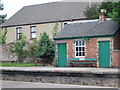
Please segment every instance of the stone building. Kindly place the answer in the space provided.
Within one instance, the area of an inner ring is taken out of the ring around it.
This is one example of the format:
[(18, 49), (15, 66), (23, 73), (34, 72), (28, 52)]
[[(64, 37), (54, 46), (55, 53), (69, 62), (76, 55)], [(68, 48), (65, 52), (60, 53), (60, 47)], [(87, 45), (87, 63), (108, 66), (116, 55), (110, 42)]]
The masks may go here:
[(63, 28), (65, 24), (70, 22), (74, 22), (86, 19), (86, 18), (83, 14), (83, 12), (88, 5), (89, 7), (89, 3), (87, 2), (51, 2), (53, 3), (48, 3), (35, 5), (27, 6), (24, 7), (15, 14), (4, 23), (1, 26), (2, 29), (7, 28), (8, 32), (7, 34), (7, 38), (6, 40), (7, 44), (15, 41), (20, 39), (21, 34), (23, 34), (27, 36), (27, 40), (30, 41), (34, 39), (39, 39), (41, 33), (46, 32), (50, 37), (51, 38), (53, 37), (52, 33), (53, 27), (54, 27), (56, 22), (60, 22), (58, 24), (58, 31), (59, 31)]

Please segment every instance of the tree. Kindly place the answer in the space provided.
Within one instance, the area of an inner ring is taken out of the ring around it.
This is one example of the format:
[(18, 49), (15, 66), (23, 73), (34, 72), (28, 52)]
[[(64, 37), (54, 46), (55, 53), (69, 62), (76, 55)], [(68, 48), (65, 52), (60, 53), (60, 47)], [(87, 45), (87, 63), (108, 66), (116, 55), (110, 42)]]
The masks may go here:
[(56, 22), (54, 27), (53, 28), (53, 32), (52, 30), (53, 38), (55, 36), (58, 31), (59, 22)]
[[(5, 15), (0, 15), (0, 24), (4, 23), (6, 21), (5, 17), (6, 19), (7, 14)], [(4, 10), (4, 7), (2, 3), (1, 4), (1, 0), (0, 1), (0, 10)]]
[(37, 57), (36, 56), (36, 52), (38, 43), (36, 39), (34, 40), (33, 41), (29, 46), (29, 48), (26, 52), (28, 57), (31, 57), (29, 58), (33, 60), (32, 61), (35, 65), (36, 66)]
[(26, 54), (25, 55), (25, 50), (23, 48), (25, 47), (26, 43), (26, 35), (25, 37), (22, 33), (21, 38), (20, 40), (15, 42), (13, 48), (11, 50), (12, 52), (17, 54), (17, 58), (19, 59), (17, 59), (19, 63), (22, 63), (24, 58), (25, 58)]
[(5, 44), (6, 42), (6, 40), (7, 28), (6, 28), (0, 32), (0, 44)]
[(100, 6), (98, 10), (100, 11), (102, 9), (106, 9), (107, 13), (106, 11), (106, 14), (108, 17), (113, 19), (114, 20), (119, 22), (120, 24), (120, 1), (118, 2), (103, 2)]
[(51, 62), (52, 59), (53, 61), (54, 55), (54, 45), (53, 41), (49, 39), (49, 37), (46, 33), (45, 31), (43, 34), (42, 33), (40, 39), (38, 43), (38, 47), (36, 53), (37, 57), (42, 59), (45, 66), (45, 63)]
[(83, 12), (85, 16), (89, 19), (97, 19), (99, 16), (97, 5), (93, 4), (92, 3), (91, 7), (87, 6), (86, 10), (84, 11)]
[(99, 6), (98, 11), (101, 12), (101, 9), (106, 9), (107, 12), (106, 12), (108, 16), (108, 13), (112, 12), (113, 6), (112, 7), (112, 2), (101, 2), (103, 3)]
[(108, 16), (112, 18), (114, 20), (119, 22), (120, 24), (120, 1), (118, 2), (114, 2), (112, 3), (113, 7), (112, 12), (108, 13)]

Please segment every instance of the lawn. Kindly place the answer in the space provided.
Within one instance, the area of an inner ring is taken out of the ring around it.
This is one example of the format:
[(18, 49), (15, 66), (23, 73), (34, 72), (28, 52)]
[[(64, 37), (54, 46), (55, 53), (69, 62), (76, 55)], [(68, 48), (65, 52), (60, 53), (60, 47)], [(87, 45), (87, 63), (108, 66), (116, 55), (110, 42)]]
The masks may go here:
[[(7, 67), (24, 67), (35, 66), (35, 64), (33, 63), (0, 63), (0, 66)], [(42, 64), (36, 64), (36, 66), (42, 66)]]

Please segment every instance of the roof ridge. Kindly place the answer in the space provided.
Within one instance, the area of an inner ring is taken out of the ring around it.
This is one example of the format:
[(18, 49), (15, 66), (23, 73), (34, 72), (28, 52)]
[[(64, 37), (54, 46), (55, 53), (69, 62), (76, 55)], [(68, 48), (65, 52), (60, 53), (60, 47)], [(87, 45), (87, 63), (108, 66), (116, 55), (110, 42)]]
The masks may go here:
[(54, 2), (49, 2), (37, 4), (29, 5), (23, 7), (27, 7), (36, 6), (42, 5), (45, 5), (54, 3), (58, 3), (62, 1), (52, 1)]

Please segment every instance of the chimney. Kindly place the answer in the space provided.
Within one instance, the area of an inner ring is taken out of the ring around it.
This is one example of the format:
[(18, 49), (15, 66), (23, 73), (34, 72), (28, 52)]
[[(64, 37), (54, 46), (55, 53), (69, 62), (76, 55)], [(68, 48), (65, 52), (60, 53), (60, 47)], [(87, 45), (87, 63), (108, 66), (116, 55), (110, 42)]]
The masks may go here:
[(105, 21), (106, 17), (107, 17), (106, 14), (106, 9), (101, 9), (101, 16), (100, 14), (99, 19), (101, 22)]

